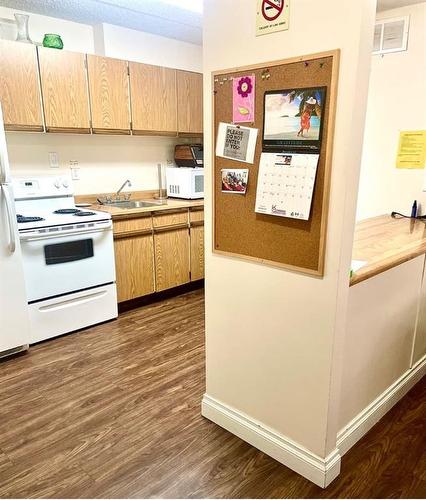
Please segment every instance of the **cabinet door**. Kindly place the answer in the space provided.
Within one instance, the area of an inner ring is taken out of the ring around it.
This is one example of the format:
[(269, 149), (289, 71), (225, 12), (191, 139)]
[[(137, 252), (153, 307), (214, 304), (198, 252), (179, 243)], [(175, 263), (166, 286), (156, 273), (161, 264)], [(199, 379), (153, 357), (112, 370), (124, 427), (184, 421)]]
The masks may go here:
[(130, 111), (128, 69), (126, 61), (93, 55), (87, 55), (88, 76), (90, 96), (92, 124), (93, 132), (98, 133), (119, 133), (130, 134)]
[(203, 130), (203, 106), (202, 101), (203, 97), (203, 79), (202, 74), (177, 70), (178, 113), (178, 132), (182, 134), (202, 134)]
[(163, 135), (176, 135), (177, 131), (177, 107), (176, 84), (176, 70), (167, 68), (132, 62), (130, 62), (129, 66), (131, 97), (132, 121), (133, 133), (157, 133)]
[(198, 225), (196, 226), (192, 226), (190, 230), (191, 256), (191, 281), (199, 280), (204, 278), (204, 225)]
[(2, 106), (5, 130), (17, 130), (42, 131), (43, 127), (37, 61), (36, 47), (34, 45), (1, 40), (0, 45), (0, 101)]
[(80, 53), (66, 52), (61, 50), (39, 47), (39, 56), (40, 72), (46, 127), (47, 131), (71, 131), (75, 133), (90, 133), (90, 128), (88, 94), (85, 61), (85, 55)]
[(114, 241), (115, 252), (116, 274), (118, 302), (122, 302), (149, 294), (155, 292), (154, 279), (154, 259), (153, 238), (151, 233), (144, 235), (138, 235), (129, 237), (119, 238)]
[(190, 281), (189, 234), (188, 227), (178, 229), (157, 230), (154, 234), (155, 256), (156, 291), (160, 291), (184, 284)]

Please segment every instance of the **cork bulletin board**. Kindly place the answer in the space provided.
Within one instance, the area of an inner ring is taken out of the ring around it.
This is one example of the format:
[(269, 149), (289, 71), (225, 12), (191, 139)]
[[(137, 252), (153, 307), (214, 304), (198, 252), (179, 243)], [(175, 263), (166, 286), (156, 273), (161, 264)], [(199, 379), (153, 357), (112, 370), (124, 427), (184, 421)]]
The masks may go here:
[[(324, 276), (324, 267), (333, 135), (339, 59), (339, 50), (296, 58), (212, 73), (214, 121), (213, 178), (214, 221), (213, 226), (213, 252), (256, 261), (318, 276)], [(323, 87), (327, 88), (325, 104), (322, 114), (323, 126), (321, 146), (310, 216), (308, 221), (255, 213), (255, 203), (259, 162), (262, 151), (264, 92), (269, 91), (296, 88)], [(253, 123), (242, 123), (241, 125), (259, 129), (257, 140), (254, 163), (250, 164), (215, 156), (217, 130), (220, 122), (232, 123), (232, 82), (234, 77), (239, 77), (254, 73), (256, 78), (255, 101), (255, 114)], [(221, 169), (248, 168), (249, 172), (247, 191), (245, 195), (230, 195), (221, 191)]]

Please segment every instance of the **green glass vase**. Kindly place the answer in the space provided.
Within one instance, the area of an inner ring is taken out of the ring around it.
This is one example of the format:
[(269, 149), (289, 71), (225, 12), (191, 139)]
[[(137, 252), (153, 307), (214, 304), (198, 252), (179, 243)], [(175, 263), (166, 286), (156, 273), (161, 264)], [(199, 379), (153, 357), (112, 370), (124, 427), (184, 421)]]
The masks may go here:
[(63, 49), (63, 42), (60, 36), (61, 35), (53, 34), (45, 34), (43, 40), (43, 46), (46, 47), (50, 48)]

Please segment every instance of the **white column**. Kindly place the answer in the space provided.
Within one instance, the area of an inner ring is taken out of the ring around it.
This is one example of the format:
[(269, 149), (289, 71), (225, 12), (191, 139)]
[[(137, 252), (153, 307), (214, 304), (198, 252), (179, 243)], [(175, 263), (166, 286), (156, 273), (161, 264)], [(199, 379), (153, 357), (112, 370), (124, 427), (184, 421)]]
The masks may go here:
[[(376, 1), (329, 0), (319, 3), (313, 0), (291, 0), (290, 30), (255, 38), (256, 0), (206, 0), (204, 8), (204, 122), (206, 185), (206, 303), (207, 384), (203, 405), (203, 414), (320, 485), (325, 487), (340, 471), (340, 456), (336, 447), (338, 400), (340, 385), (341, 348), (343, 339), (357, 192)], [(212, 254), (212, 199), (211, 195), (212, 107), (211, 71), (305, 55), (341, 48), (340, 67), (324, 279), (317, 279), (281, 269)]]

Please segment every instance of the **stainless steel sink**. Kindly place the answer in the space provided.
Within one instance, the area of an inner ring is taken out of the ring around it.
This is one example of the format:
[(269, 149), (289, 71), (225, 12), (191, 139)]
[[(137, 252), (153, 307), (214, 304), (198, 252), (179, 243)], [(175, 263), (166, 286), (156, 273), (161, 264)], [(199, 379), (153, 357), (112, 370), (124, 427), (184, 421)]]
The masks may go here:
[(124, 201), (113, 201), (105, 203), (103, 205), (127, 209), (144, 208), (159, 206), (166, 205), (168, 201), (156, 201), (130, 200), (126, 200), (128, 201), (122, 200)]

